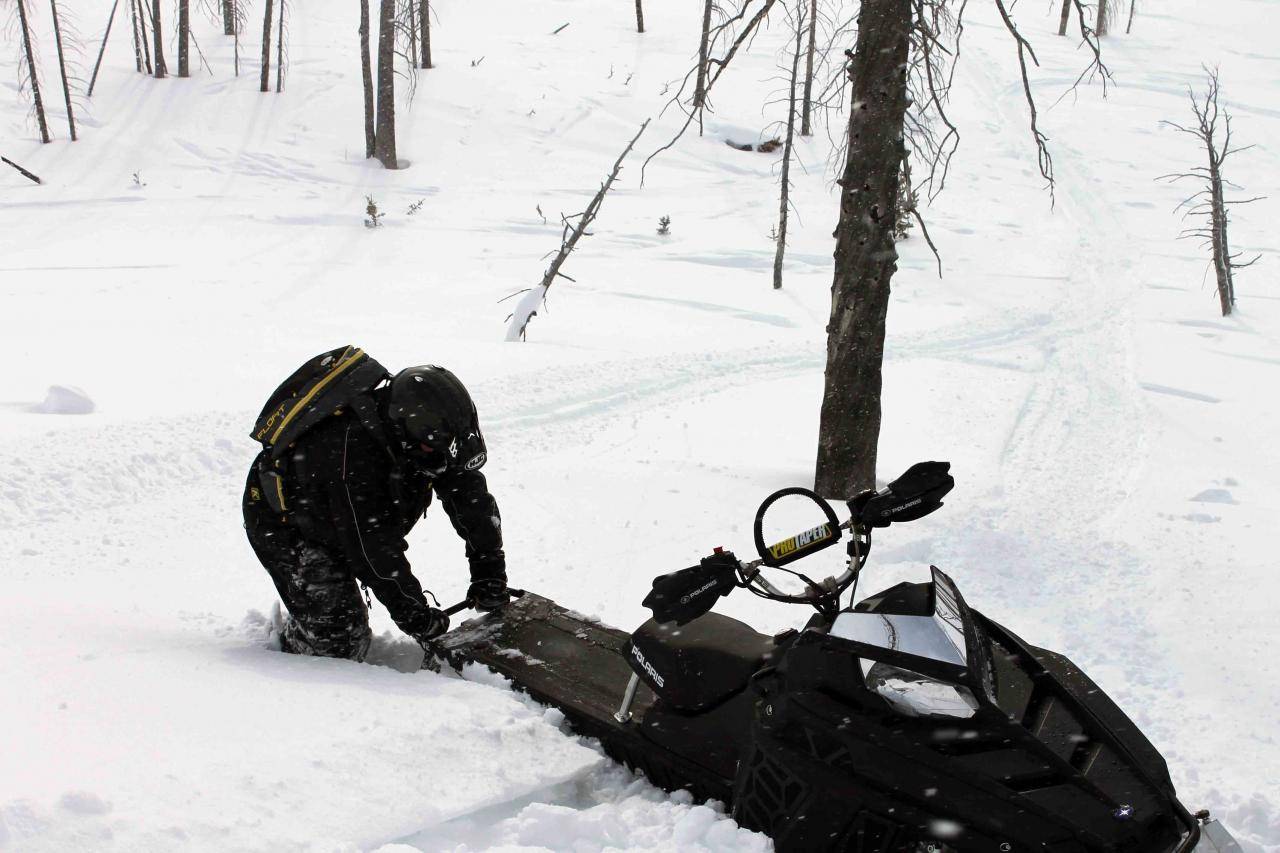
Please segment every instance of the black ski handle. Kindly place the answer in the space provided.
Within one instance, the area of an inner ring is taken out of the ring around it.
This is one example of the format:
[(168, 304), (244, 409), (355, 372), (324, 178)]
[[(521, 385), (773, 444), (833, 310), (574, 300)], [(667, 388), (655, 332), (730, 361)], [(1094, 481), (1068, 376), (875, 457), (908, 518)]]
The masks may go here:
[[(464, 610), (471, 609), (473, 604), (472, 599), (467, 598), (443, 610), (446, 615), (452, 616)], [(508, 593), (514, 598), (522, 597), (525, 593), (524, 590), (513, 588), (508, 588)]]

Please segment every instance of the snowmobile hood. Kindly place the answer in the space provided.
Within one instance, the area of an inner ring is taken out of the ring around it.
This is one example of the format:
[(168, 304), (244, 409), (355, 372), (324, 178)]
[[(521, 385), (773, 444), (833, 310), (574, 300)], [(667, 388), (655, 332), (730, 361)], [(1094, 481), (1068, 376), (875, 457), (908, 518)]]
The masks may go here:
[[(1163, 758), (1127, 716), (1071, 661), (1056, 652), (1035, 647), (968, 607), (951, 579), (935, 568), (932, 584), (902, 584), (870, 599), (854, 613), (840, 614), (829, 627), (816, 620), (800, 637), (779, 667), (799, 720), (811, 713), (824, 716), (828, 697), (837, 697), (852, 710), (829, 743), (810, 730), (805, 739), (817, 749), (864, 753), (857, 772), (861, 784), (896, 796), (915, 787), (932, 791), (920, 804), (920, 822), (955, 819), (961, 802), (968, 843), (957, 850), (1000, 849), (998, 845), (1063, 844), (1065, 849), (1159, 853), (1190, 850), (1199, 838), (1198, 824), (1178, 801)], [(917, 706), (902, 697), (915, 690)], [(931, 620), (938, 623), (931, 636), (927, 630)], [(874, 635), (878, 619), (884, 633)]]

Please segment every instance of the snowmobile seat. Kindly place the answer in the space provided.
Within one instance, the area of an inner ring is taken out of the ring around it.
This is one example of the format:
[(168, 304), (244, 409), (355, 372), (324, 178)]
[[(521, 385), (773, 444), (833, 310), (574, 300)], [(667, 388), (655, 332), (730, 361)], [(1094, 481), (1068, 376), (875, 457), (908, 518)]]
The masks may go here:
[(751, 676), (767, 664), (767, 657), (774, 647), (773, 638), (759, 633), (742, 622), (712, 611), (681, 626), (649, 620), (632, 633), (626, 656), (632, 668), (669, 708), (686, 713), (702, 712), (744, 689)]

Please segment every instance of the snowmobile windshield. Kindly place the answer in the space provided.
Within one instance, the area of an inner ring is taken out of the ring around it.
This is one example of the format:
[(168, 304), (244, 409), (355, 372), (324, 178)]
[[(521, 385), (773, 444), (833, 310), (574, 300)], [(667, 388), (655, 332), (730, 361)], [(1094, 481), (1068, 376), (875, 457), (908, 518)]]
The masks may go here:
[(930, 612), (896, 612), (891, 608), (840, 613), (833, 622), (829, 635), (850, 641), (864, 661), (864, 671), (870, 667), (870, 662), (879, 662), (946, 682), (991, 694), (990, 674), (991, 670), (990, 653), (956, 585), (945, 573), (933, 567), (932, 604)]

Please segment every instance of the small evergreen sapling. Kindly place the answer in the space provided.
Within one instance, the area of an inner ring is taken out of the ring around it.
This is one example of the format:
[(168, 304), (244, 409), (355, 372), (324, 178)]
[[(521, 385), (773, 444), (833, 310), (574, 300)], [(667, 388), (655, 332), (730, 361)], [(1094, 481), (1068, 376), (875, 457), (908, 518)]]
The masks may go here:
[(367, 217), (364, 221), (366, 228), (375, 228), (380, 226), (381, 220), (386, 214), (378, 211), (378, 207), (374, 199), (370, 195), (365, 197), (367, 202), (366, 211)]
[(670, 233), (670, 228), (671, 218), (667, 215), (663, 215), (659, 220), (659, 226), (656, 233), (661, 236), (668, 236)]
[(406, 215), (410, 216), (414, 215), (422, 208), (425, 203), (425, 198), (422, 198), (410, 205), (406, 211)]

